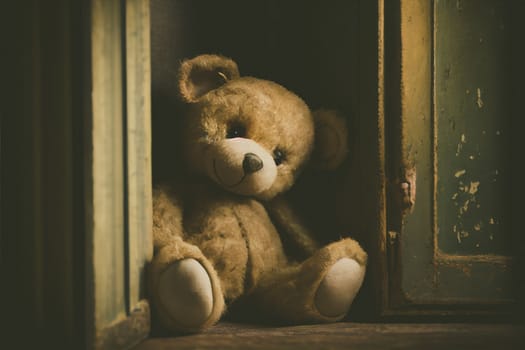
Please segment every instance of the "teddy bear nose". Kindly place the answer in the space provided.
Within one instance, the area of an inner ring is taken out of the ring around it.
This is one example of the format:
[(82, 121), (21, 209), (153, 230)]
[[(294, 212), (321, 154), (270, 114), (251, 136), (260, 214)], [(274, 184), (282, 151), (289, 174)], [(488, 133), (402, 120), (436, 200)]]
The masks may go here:
[(245, 174), (249, 174), (254, 173), (263, 168), (263, 163), (261, 159), (256, 154), (252, 153), (246, 153), (244, 157), (242, 165), (244, 170)]

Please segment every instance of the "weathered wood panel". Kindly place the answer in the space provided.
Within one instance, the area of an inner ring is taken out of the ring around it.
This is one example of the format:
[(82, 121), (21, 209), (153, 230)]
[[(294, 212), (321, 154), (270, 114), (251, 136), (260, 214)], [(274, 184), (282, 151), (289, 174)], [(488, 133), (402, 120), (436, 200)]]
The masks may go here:
[(400, 21), (401, 39), (400, 45), (401, 53), (401, 79), (400, 84), (401, 100), (401, 135), (392, 137), (401, 137), (401, 156), (399, 160), (400, 176), (401, 181), (408, 181), (406, 170), (416, 168), (416, 199), (412, 213), (406, 217), (401, 229), (400, 243), (402, 272), (400, 270), (403, 295), (398, 298), (414, 298), (411, 294), (413, 284), (419, 284), (433, 277), (432, 265), (428, 263), (432, 261), (431, 247), (432, 221), (432, 149), (431, 124), (432, 108), (431, 87), (432, 77), (431, 73), (432, 31), (431, 26), (432, 10), (431, 3), (427, 1), (401, 1)]
[(91, 268), (87, 286), (92, 288), (87, 298), (91, 318), (87, 320), (91, 345), (98, 349), (127, 348), (149, 334), (149, 305), (144, 300), (144, 274), (145, 264), (152, 256), (151, 219), (151, 166), (149, 8), (149, 1), (95, 1), (91, 5), (91, 82), (92, 86), (90, 147), (92, 147), (91, 162), (88, 166), (88, 187), (90, 191), (88, 217), (92, 226), (87, 240), (93, 250), (88, 252), (88, 262)]
[(510, 234), (510, 136), (511, 83), (510, 58), (510, 7), (508, 1), (494, 0), (490, 1), (436, 1), (435, 27), (435, 68), (437, 147), (437, 199), (438, 249), (445, 254), (462, 255), (495, 254), (504, 255), (509, 254)]
[(150, 60), (150, 28), (149, 1), (137, 0), (127, 0), (126, 5), (126, 73), (127, 131), (127, 194), (128, 240), (129, 258), (129, 311), (133, 310), (141, 298), (145, 298), (145, 289), (144, 272), (145, 264), (151, 259), (153, 251), (152, 238), (152, 190), (151, 167), (151, 97)]
[[(505, 13), (510, 10), (510, 2), (443, 1), (400, 1), (398, 17), (400, 60), (398, 69), (400, 94), (398, 107), (401, 113), (399, 132), (390, 130), (393, 139), (399, 138), (398, 150), (392, 150), (394, 171), (400, 180), (407, 181), (406, 172), (414, 167), (417, 171), (417, 198), (412, 212), (404, 217), (391, 233), (389, 246), (390, 266), (391, 307), (399, 307), (386, 312), (399, 313), (466, 313), (470, 314), (508, 312), (515, 301), (513, 274), (514, 265), (507, 243), (512, 232), (510, 223), (502, 224), (501, 218), (508, 214), (505, 197), (509, 202), (508, 181), (502, 181), (509, 163), (509, 141), (503, 141), (501, 137), (508, 122), (508, 110), (506, 102), (508, 76), (505, 68), (510, 57), (508, 47), (508, 35), (503, 28), (508, 26)], [(462, 245), (467, 239), (472, 239), (471, 243)], [(389, 110), (395, 118), (396, 110)], [(487, 184), (482, 188), (481, 179)], [(500, 172), (494, 178), (496, 168)]]
[(94, 0), (91, 7), (92, 29), (91, 33), (92, 93), (91, 107), (92, 111), (92, 130), (91, 139), (92, 155), (91, 162), (92, 176), (91, 181), (92, 241), (87, 243), (92, 245), (92, 279), (87, 282), (93, 285), (93, 293), (95, 334), (97, 334), (119, 317), (123, 317), (127, 312), (125, 282), (124, 189), (123, 125), (123, 105), (122, 46), (121, 2), (117, 0)]

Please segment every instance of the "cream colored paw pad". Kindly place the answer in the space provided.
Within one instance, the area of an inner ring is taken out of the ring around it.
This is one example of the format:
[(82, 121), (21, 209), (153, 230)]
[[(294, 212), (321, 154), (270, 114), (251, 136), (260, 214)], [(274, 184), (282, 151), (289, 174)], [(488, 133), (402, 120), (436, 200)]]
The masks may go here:
[(354, 299), (362, 284), (365, 273), (365, 267), (358, 264), (355, 260), (348, 258), (342, 258), (333, 265), (326, 274), (319, 286), (315, 296), (315, 304), (318, 310), (323, 316), (330, 317), (343, 317), (349, 309)]
[(161, 275), (159, 281), (159, 294), (160, 300), (165, 309), (174, 321), (186, 327), (197, 327), (203, 324), (209, 317), (212, 311), (213, 305), (213, 294), (211, 282), (207, 272), (201, 264), (194, 259), (185, 259), (174, 263), (165, 270)]

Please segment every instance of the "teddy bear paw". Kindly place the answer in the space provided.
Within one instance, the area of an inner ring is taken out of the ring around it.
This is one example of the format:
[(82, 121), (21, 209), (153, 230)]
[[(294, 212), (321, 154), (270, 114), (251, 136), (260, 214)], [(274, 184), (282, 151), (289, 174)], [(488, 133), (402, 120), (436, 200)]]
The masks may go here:
[(315, 304), (318, 310), (323, 316), (333, 318), (342, 318), (346, 314), (362, 284), (365, 273), (365, 267), (361, 265), (353, 259), (347, 258), (342, 258), (332, 265), (321, 282), (317, 290), (315, 297)]
[(206, 322), (212, 312), (213, 306), (213, 294), (211, 280), (205, 268), (196, 259), (184, 259), (171, 264), (161, 275), (159, 281), (159, 294), (160, 300), (172, 320), (183, 327), (197, 328)]

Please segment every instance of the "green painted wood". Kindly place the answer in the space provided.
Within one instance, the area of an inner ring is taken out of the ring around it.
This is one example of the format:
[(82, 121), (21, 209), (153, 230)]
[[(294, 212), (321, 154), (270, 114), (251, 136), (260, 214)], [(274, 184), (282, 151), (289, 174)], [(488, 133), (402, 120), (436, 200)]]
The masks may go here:
[[(428, 1), (422, 0), (414, 1), (406, 0), (399, 2), (399, 23), (392, 23), (390, 38), (394, 38), (396, 26), (400, 32), (400, 42), (391, 47), (390, 60), (401, 52), (399, 72), (392, 70), (390, 74), (400, 74), (399, 85), (390, 85), (390, 90), (399, 89), (399, 102), (391, 103), (386, 112), (390, 115), (391, 124), (387, 124), (392, 140), (396, 140), (395, 147), (399, 147), (400, 151), (388, 150), (389, 155), (399, 152), (392, 163), (394, 177), (404, 181), (405, 167), (416, 167), (416, 198), (413, 211), (404, 218), (401, 227), (392, 228), (400, 231), (394, 239), (389, 240), (390, 269), (391, 302), (403, 304), (407, 300), (414, 303), (414, 298), (420, 297), (422, 292), (433, 291), (433, 280), (435, 273), (433, 262), (432, 238), (433, 228), (432, 223), (433, 187), (432, 140), (432, 96), (431, 92), (432, 76), (432, 6)], [(400, 109), (401, 114), (397, 117), (394, 113), (393, 106)], [(396, 211), (388, 216), (399, 215), (400, 211), (396, 208), (389, 208)], [(399, 121), (400, 127), (395, 126)], [(397, 94), (394, 90), (390, 94)], [(401, 118), (397, 122), (394, 118)]]
[(505, 255), (509, 253), (510, 235), (510, 148), (511, 71), (510, 60), (510, 9), (508, 0), (479, 1), (438, 1), (436, 8), (436, 35), (435, 74), (437, 135), (438, 141), (437, 155), (438, 173), (437, 193), (438, 245), (443, 253), (465, 255), (488, 254)]
[[(507, 44), (510, 33), (503, 28), (510, 25), (506, 16), (511, 7), (511, 1), (450, 1), (436, 0), (431, 4), (425, 1), (401, 1), (400, 21), (401, 33), (401, 157), (402, 164), (413, 164), (417, 170), (417, 195), (414, 210), (403, 219), (400, 234), (393, 233), (389, 248), (392, 265), (390, 271), (390, 309), (386, 313), (510, 313), (516, 300), (515, 287), (516, 266), (507, 242), (513, 233), (507, 216), (506, 197), (510, 200), (508, 191), (509, 141), (504, 139), (509, 121), (507, 63), (510, 58)], [(473, 232), (458, 239), (454, 227), (458, 230)]]

